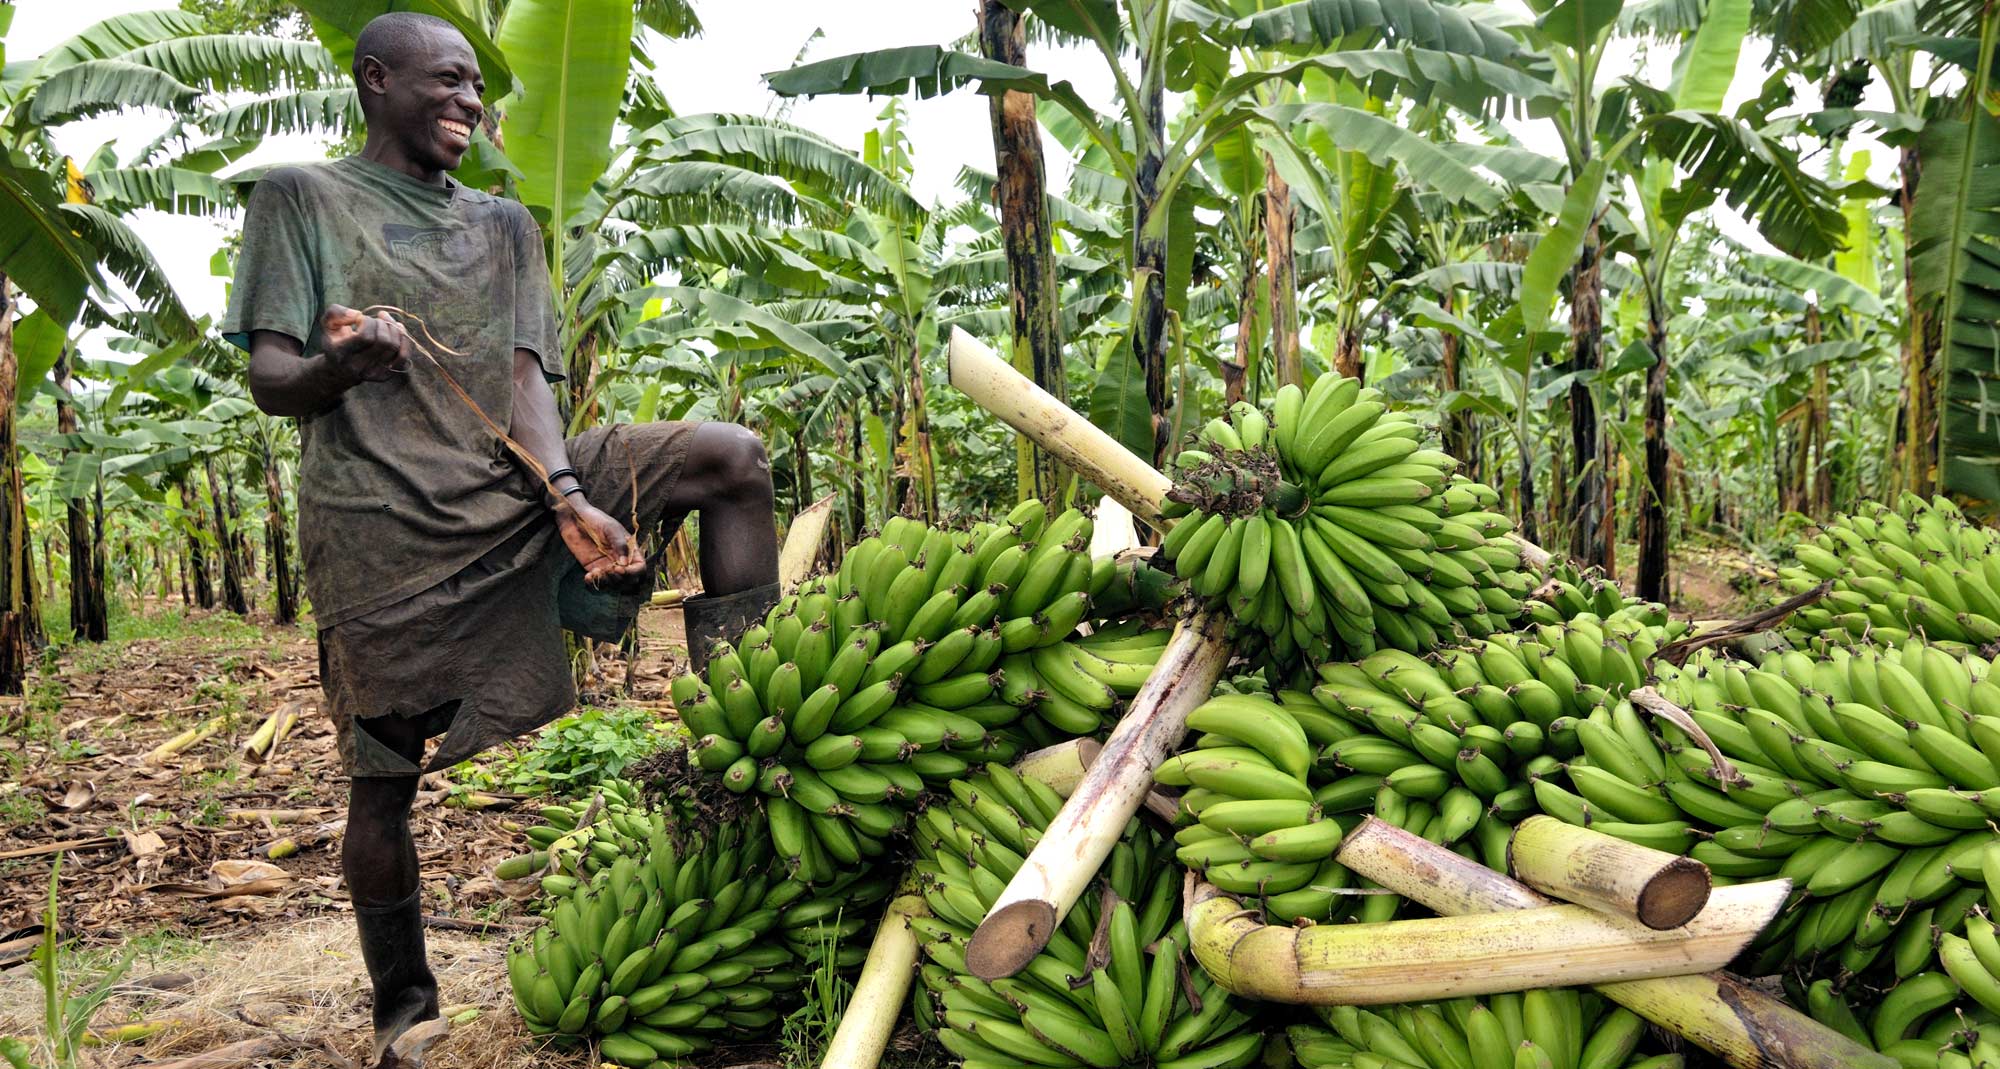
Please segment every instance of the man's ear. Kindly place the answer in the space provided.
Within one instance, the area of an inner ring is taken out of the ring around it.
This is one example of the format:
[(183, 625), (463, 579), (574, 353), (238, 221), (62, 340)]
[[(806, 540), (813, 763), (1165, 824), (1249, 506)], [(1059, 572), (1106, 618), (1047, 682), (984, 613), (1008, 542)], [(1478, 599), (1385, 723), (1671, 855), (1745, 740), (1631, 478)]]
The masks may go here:
[(362, 57), (360, 65), (361, 79), (360, 89), (380, 95), (386, 93), (386, 82), (389, 75), (388, 69), (382, 61), (373, 55)]

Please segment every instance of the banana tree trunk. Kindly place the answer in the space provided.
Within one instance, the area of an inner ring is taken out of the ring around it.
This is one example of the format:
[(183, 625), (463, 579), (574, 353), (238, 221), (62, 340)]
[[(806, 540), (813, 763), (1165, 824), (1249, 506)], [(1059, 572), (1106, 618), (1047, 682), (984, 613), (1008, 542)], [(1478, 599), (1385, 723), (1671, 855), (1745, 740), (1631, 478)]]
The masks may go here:
[(1163, 160), (1161, 146), (1166, 145), (1162, 81), (1147, 77), (1146, 68), (1164, 57), (1142, 56), (1141, 84), (1150, 86), (1141, 99), (1142, 114), (1136, 118), (1142, 129), (1151, 132), (1138, 156), (1133, 201), (1134, 206), (1132, 295), (1133, 313), (1132, 332), (1134, 356), (1143, 371), (1154, 436), (1152, 461), (1156, 467), (1164, 466), (1172, 438), (1170, 412), (1173, 399), (1167, 381), (1168, 348), (1166, 282), (1171, 205), (1157, 191)]
[(1359, 1006), (1434, 1001), (1537, 988), (1673, 977), (1717, 970), (1745, 948), (1780, 910), (1789, 890), (1789, 881), (1735, 885), (1719, 890), (1708, 909), (1690, 924), (1663, 932), (1583, 905), (1550, 903), (1527, 909), (1359, 924), (1267, 925), (1235, 898), (1203, 882), (1191, 890), (1186, 914), (1191, 951), (1208, 974), (1223, 988), (1245, 997), (1290, 1004)]
[(928, 416), (927, 393), (923, 373), (921, 348), (913, 342), (909, 347), (908, 368), (911, 403), (909, 414), (911, 459), (918, 508), (917, 515), (926, 523), (936, 523), (939, 518), (938, 482)]
[(1260, 263), (1257, 242), (1245, 239), (1242, 244), (1240, 271), (1242, 281), (1239, 296), (1239, 310), (1232, 362), (1220, 362), (1224, 383), (1224, 406), (1228, 407), (1245, 398), (1251, 380), (1260, 374), (1259, 361), (1261, 346), (1258, 322)]
[[(996, 167), (996, 196), (1009, 274), (1014, 366), (1048, 393), (1067, 404), (1068, 394), (1063, 358), (1059, 303), (1053, 260), (1054, 238), (1047, 207), (1040, 127), (1032, 94), (1009, 91), (988, 98)], [(1025, 28), (1019, 14), (1000, 0), (981, 0), (979, 15), (981, 49), (987, 58), (1019, 67), (1026, 67)], [(1019, 467), (1018, 499), (1041, 498), (1053, 511), (1062, 507), (1068, 476), (1058, 459), (1023, 438), (1017, 440)]]
[(569, 352), (565, 372), (568, 391), (568, 428), (571, 435), (597, 424), (599, 414), (596, 398), (596, 380), (598, 372), (598, 342), (596, 333), (592, 331), (584, 336)]
[(1363, 333), (1359, 324), (1350, 322), (1341, 326), (1336, 337), (1336, 347), (1332, 366), (1337, 374), (1365, 382), (1365, 356), (1363, 350)]
[(948, 381), (975, 403), (1055, 455), (1069, 468), (1101, 489), (1140, 520), (1159, 527), (1160, 506), (1172, 484), (1166, 476), (1097, 427), (1029, 382), (998, 354), (960, 329), (953, 328), (948, 347)]
[[(1822, 518), (1830, 512), (1831, 490), (1831, 473), (1827, 465), (1826, 451), (1831, 432), (1829, 376), (1827, 365), (1823, 362), (1813, 367), (1813, 379), (1810, 391), (1811, 435), (1811, 470), (1805, 493), (1807, 513), (1814, 518)], [(1805, 337), (1808, 345), (1818, 344), (1823, 338), (1823, 321), (1820, 307), (1815, 303), (1808, 306), (1805, 324)]]
[(187, 535), (188, 587), (192, 595), (191, 605), (205, 610), (214, 608), (215, 597), (207, 548), (202, 535), (208, 528), (207, 517), (199, 502), (197, 493), (187, 475), (183, 473), (177, 480), (177, 488), (191, 528)]
[(263, 466), (268, 510), (266, 524), (269, 543), (268, 557), (276, 601), (276, 623), (292, 624), (297, 618), (298, 600), (289, 548), (288, 523), (282, 486), (277, 470), (277, 464), (267, 448)]
[[(1575, 477), (1570, 502), (1571, 555), (1581, 566), (1608, 564), (1609, 555), (1601, 524), (1604, 471), (1602, 465), (1602, 435), (1590, 386), (1573, 380), (1569, 389), (1571, 448)], [(1602, 314), (1599, 227), (1595, 218), (1588, 229), (1574, 273), (1571, 300), (1571, 324), (1573, 348), (1570, 371), (1579, 373), (1601, 369)]]
[(909, 927), (909, 918), (925, 916), (928, 911), (922, 895), (907, 893), (912, 884), (905, 884), (905, 892), (893, 899), (878, 926), (867, 956), (821, 1062), (820, 1069), (876, 1069), (892, 1037), (920, 961), (918, 940)]
[[(89, 505), (80, 496), (65, 499), (65, 529), (70, 551), (70, 617), (75, 638), (86, 641), (101, 642), (108, 638), (108, 615), (105, 601), (101, 555)], [(71, 397), (70, 355), (66, 350), (57, 360), (53, 376), (58, 390), (57, 407), (57, 432), (67, 435), (77, 431), (77, 419)]]
[(1657, 294), (1648, 293), (1648, 344), (1654, 360), (1646, 379), (1643, 433), (1647, 490), (1641, 496), (1638, 534), (1639, 548), (1637, 587), (1638, 597), (1665, 603), (1669, 589), (1668, 522), (1665, 505), (1668, 488), (1668, 448), (1666, 438), (1667, 339), (1663, 311)]
[(5, 275), (0, 273), (0, 397), (11, 399), (0, 407), (0, 492), (6, 496), (0, 504), (0, 546), (4, 546), (5, 556), (0, 561), (0, 694), (22, 695), (29, 662), (29, 645), (26, 607), (32, 594), (28, 562), (28, 536), (23, 485), (17, 450), (16, 408), (11, 402), (17, 388), (18, 364), (13, 342), (13, 321), (17, 306)]
[(248, 615), (248, 603), (244, 590), (234, 534), (225, 511), (224, 489), (217, 475), (213, 457), (204, 458), (204, 467), (211, 498), (214, 528), (222, 572), (223, 606), (238, 615)]
[[(1903, 332), (1901, 404), (1892, 434), (1902, 489), (1927, 497), (1934, 482), (1936, 433), (1935, 418), (1935, 362), (1941, 341), (1927, 308), (1918, 296), (1907, 242), (1903, 251), (1903, 273), (1906, 302), (1906, 324)], [(1915, 143), (1900, 148), (1898, 203), (1902, 213), (1905, 234), (1914, 234), (1916, 198), (1922, 163)]]
[[(1445, 414), (1442, 430), (1443, 445), (1446, 452), (1462, 461), (1464, 473), (1476, 480), (1480, 478), (1479, 442), (1473, 427), (1471, 412), (1458, 408)], [(1464, 338), (1455, 330), (1444, 328), (1441, 335), (1441, 389), (1448, 395), (1461, 389), (1461, 363)], [(1447, 313), (1456, 314), (1457, 296), (1455, 291), (1448, 290), (1442, 296), (1441, 305)]]
[(1295, 212), (1288, 184), (1283, 180), (1269, 154), (1264, 155), (1266, 182), (1264, 215), (1269, 285), (1269, 305), (1276, 386), (1303, 385), (1303, 371), (1299, 348), (1294, 237)]

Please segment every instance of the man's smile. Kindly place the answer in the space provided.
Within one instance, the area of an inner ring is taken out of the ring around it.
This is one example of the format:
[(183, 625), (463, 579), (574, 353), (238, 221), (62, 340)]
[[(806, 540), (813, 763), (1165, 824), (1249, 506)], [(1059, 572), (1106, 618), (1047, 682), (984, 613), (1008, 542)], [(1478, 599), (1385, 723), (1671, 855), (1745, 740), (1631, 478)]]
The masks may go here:
[(469, 146), (472, 126), (464, 122), (452, 119), (439, 119), (438, 124), (450, 137), (454, 141), (463, 146)]

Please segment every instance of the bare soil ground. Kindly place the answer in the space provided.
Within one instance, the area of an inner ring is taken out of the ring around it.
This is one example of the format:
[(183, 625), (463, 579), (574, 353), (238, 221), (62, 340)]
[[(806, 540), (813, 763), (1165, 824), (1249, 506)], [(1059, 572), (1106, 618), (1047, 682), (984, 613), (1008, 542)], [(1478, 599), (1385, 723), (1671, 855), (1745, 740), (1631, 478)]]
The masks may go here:
[[(367, 1052), (368, 993), (338, 866), (345, 790), (330, 725), (320, 717), (316, 650), (305, 629), (246, 623), (224, 613), (183, 615), (175, 609), (134, 622), (150, 636), (55, 651), (35, 675), (26, 697), (0, 700), (0, 979), (0, 1035), (38, 1036), (42, 1001), (28, 956), (39, 941), (52, 864), (60, 850), (59, 931), (75, 943), (70, 980), (85, 982), (115, 961), (120, 947), (136, 956), (126, 980), (92, 1023), (98, 1031), (140, 1020), (164, 1026), (140, 1043), (97, 1049), (86, 1064), (108, 1067), (145, 1064), (260, 1039), (266, 1049), (242, 1065), (348, 1068)], [(505, 938), (531, 921), (490, 874), (492, 864), (526, 848), (509, 819), (510, 797), (474, 808), (441, 777), (431, 777), (413, 814), (433, 960), (447, 1007), (480, 1011), (432, 1050), (426, 1064), (443, 1068), (549, 1065), (581, 1060), (536, 1050), (509, 1007), (502, 956)], [(677, 609), (644, 612), (629, 696), (621, 693), (627, 668), (615, 655), (601, 658), (585, 700), (656, 707), (666, 701), (666, 680), (685, 651)], [(297, 728), (263, 761), (246, 756), (241, 746), (267, 717), (283, 709), (298, 713)], [(224, 719), (217, 733), (171, 758), (145, 759), (158, 744), (217, 715)], [(271, 845), (289, 838), (297, 851), (271, 861)]]

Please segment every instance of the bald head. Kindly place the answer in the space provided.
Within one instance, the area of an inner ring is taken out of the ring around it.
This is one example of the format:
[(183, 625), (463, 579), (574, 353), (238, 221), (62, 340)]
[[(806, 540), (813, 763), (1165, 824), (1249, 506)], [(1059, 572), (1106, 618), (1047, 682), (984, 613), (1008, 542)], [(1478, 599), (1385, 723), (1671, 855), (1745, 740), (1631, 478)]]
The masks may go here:
[(448, 41), (470, 50), (462, 34), (446, 20), (432, 15), (414, 12), (390, 12), (376, 17), (366, 24), (357, 38), (352, 72), (357, 84), (364, 81), (364, 64), (371, 58), (393, 71), (405, 68), (412, 60), (424, 58)]

